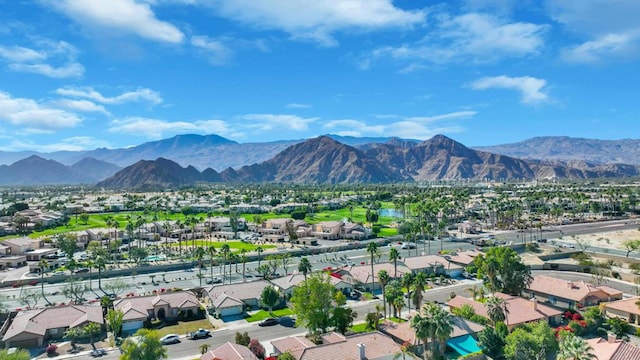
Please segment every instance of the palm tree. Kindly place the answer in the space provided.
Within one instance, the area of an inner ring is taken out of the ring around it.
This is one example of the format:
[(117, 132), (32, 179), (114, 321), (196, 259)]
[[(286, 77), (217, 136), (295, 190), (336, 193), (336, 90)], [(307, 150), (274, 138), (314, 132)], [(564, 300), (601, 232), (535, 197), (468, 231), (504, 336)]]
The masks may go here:
[(312, 271), (312, 266), (310, 262), (306, 257), (302, 257), (298, 265), (298, 271), (302, 273), (303, 273), (305, 281), (307, 280), (307, 274)]
[(231, 251), (229, 245), (225, 243), (225, 244), (222, 245), (220, 251), (222, 253), (223, 257), (223, 282), (224, 284), (226, 273), (226, 263)]
[(453, 331), (453, 316), (438, 305), (434, 303), (427, 303), (422, 310), (423, 314), (417, 314), (412, 320), (411, 326), (416, 330), (416, 337), (420, 339), (425, 347), (425, 356), (426, 354), (426, 344), (430, 338), (432, 343), (431, 352), (432, 356), (438, 352), (443, 356), (446, 346), (446, 341), (450, 336)]
[(261, 246), (258, 246), (256, 249), (257, 254), (258, 252), (258, 269), (260, 266), (261, 259), (261, 255), (264, 251), (264, 250)]
[(44, 276), (45, 270), (48, 270), (49, 265), (46, 259), (42, 258), (39, 263), (39, 267), (41, 278), (41, 282), (40, 280), (41, 286), (41, 290), (42, 296), (49, 305), (51, 304), (47, 298), (46, 297), (44, 290)]
[(371, 258), (370, 262), (371, 266), (371, 292), (373, 295), (374, 291), (375, 278), (374, 273), (374, 257), (378, 255), (379, 253), (378, 247), (377, 243), (373, 242), (370, 242), (367, 246), (367, 253), (369, 253)]
[(427, 275), (423, 272), (418, 272), (415, 276), (413, 280), (413, 286), (414, 290), (413, 297), (413, 302), (416, 309), (420, 309), (423, 299), (423, 293), (427, 285)]
[(440, 354), (443, 358), (446, 348), (446, 342), (452, 334), (453, 330), (453, 316), (441, 307), (436, 304), (431, 314), (433, 323), (433, 338), (437, 341)]
[(507, 318), (508, 310), (506, 306), (507, 304), (505, 299), (495, 296), (493, 296), (488, 299), (486, 303), (487, 309), (487, 314), (492, 322), (495, 324), (498, 322), (505, 322)]
[(209, 256), (210, 260), (210, 273), (211, 279), (213, 282), (213, 273), (214, 259), (216, 255), (217, 251), (214, 245), (210, 245), (207, 249), (207, 252)]
[(93, 261), (94, 268), (95, 267), (98, 271), (98, 276), (99, 290), (103, 291), (106, 294), (102, 288), (101, 285), (101, 275), (102, 269), (106, 268), (106, 263), (104, 258), (102, 256), (98, 255)]
[(242, 250), (241, 248), (240, 259), (241, 263), (242, 261), (242, 268), (243, 282), (246, 281), (245, 274), (246, 267), (246, 263), (248, 260), (248, 258), (246, 254), (247, 252), (247, 250), (243, 248)]
[(385, 296), (385, 288), (390, 279), (388, 274), (386, 270), (380, 270), (378, 273), (378, 281), (380, 282), (382, 289), (383, 300), (384, 312), (384, 316), (386, 319), (387, 313), (386, 301)]
[(559, 351), (557, 359), (560, 360), (588, 360), (597, 359), (597, 356), (592, 352), (593, 348), (580, 337), (570, 333), (562, 336), (559, 345)]
[(197, 247), (195, 250), (195, 257), (197, 258), (198, 262), (198, 268), (199, 272), (198, 274), (199, 282), (199, 286), (202, 286), (202, 261), (206, 254), (205, 248), (201, 247)]
[(389, 255), (389, 262), (392, 262), (394, 265), (394, 278), (397, 278), (397, 261), (402, 258), (401, 257), (399, 251), (394, 247), (395, 248), (391, 248), (388, 257)]
[(407, 298), (407, 304), (409, 313), (410, 313), (411, 307), (411, 293), (414, 277), (413, 279), (413, 274), (410, 272), (408, 272), (403, 275), (401, 279), (401, 283), (404, 288), (406, 288)]

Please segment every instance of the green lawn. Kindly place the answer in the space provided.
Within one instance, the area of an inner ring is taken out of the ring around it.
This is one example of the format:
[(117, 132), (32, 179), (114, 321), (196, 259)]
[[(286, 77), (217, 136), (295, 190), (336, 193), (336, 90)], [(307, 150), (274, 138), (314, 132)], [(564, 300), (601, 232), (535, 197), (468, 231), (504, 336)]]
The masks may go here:
[(197, 320), (184, 322), (180, 321), (177, 325), (167, 326), (157, 330), (160, 337), (165, 335), (174, 333), (179, 335), (183, 335), (189, 332), (197, 331), (199, 328), (208, 329), (212, 329), (213, 327), (211, 323), (208, 319), (203, 319), (201, 320)]
[[(230, 249), (238, 252), (244, 249), (247, 251), (254, 251), (258, 247), (262, 247), (262, 249), (267, 249), (276, 248), (276, 245), (268, 245), (264, 244), (260, 245), (256, 245), (239, 241), (228, 241), (212, 242), (201, 240), (195, 240), (196, 247), (202, 246), (202, 247), (206, 248), (210, 245), (214, 245), (217, 250), (220, 250), (221, 246), (225, 244), (229, 245)], [(192, 246), (192, 240), (183, 240), (181, 247)], [(173, 247), (177, 247), (180, 245), (177, 243), (172, 243), (171, 246)]]
[(267, 318), (274, 317), (279, 317), (291, 315), (293, 314), (292, 310), (288, 308), (284, 308), (284, 309), (275, 310), (273, 311), (273, 315), (269, 314), (269, 312), (264, 310), (261, 310), (245, 319), (248, 322), (252, 322), (261, 321)]
[(383, 227), (378, 234), (379, 237), (386, 237), (396, 235), (398, 235), (398, 232), (396, 228)]
[(405, 319), (394, 317), (388, 317), (388, 321), (389, 320), (396, 323), (402, 323), (408, 321)]
[(367, 324), (365, 323), (361, 323), (363, 324), (358, 324), (351, 327), (351, 330), (356, 333), (363, 333), (373, 331), (368, 329), (367, 328)]

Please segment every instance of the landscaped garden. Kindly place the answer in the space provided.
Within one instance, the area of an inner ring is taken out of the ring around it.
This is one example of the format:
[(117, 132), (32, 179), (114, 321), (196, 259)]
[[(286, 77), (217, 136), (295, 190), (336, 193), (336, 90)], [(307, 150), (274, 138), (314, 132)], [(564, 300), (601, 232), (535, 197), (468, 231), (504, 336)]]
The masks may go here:
[(281, 317), (291, 315), (293, 314), (292, 310), (288, 308), (285, 308), (277, 310), (273, 310), (272, 314), (265, 310), (260, 310), (254, 314), (244, 319), (248, 322), (254, 322), (261, 321), (267, 318), (274, 317)]

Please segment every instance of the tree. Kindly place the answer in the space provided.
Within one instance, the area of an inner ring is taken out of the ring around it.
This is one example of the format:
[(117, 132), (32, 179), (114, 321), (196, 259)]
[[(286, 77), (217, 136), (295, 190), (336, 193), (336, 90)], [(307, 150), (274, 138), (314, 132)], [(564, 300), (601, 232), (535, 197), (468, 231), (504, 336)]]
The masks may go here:
[(94, 322), (90, 322), (82, 328), (82, 331), (85, 336), (89, 337), (91, 346), (95, 349), (95, 344), (94, 346), (95, 341), (95, 337), (102, 333), (102, 329), (100, 325)]
[(436, 354), (444, 355), (446, 341), (453, 331), (453, 317), (441, 307), (434, 303), (428, 303), (423, 306), (422, 312), (412, 317), (411, 327), (415, 330), (417, 338), (421, 340), (425, 348), (426, 354), (426, 345), (431, 339), (431, 353), (433, 357)]
[(255, 249), (258, 254), (258, 266), (259, 268), (261, 264), (260, 264), (262, 256), (261, 255), (264, 251), (264, 249), (260, 246), (259, 246)]
[(282, 353), (277, 356), (277, 360), (296, 360), (296, 356), (295, 358), (291, 353), (287, 351), (287, 352)]
[(420, 309), (423, 299), (423, 293), (427, 286), (427, 275), (423, 272), (418, 272), (415, 276), (413, 280), (413, 286), (414, 290), (413, 295), (413, 302), (416, 309)]
[(397, 280), (390, 280), (385, 289), (385, 298), (390, 307), (394, 309), (394, 317), (399, 317), (397, 305), (398, 299), (402, 302), (404, 301), (403, 296), (404, 294), (401, 283)]
[(629, 257), (630, 252), (637, 251), (640, 247), (640, 240), (627, 240), (622, 243), (622, 244), (626, 251), (626, 257)]
[(263, 305), (267, 306), (270, 314), (272, 314), (273, 307), (277, 305), (280, 300), (280, 293), (272, 286), (266, 286), (263, 290), (261, 294), (261, 301)]
[(109, 309), (106, 318), (109, 328), (113, 333), (115, 338), (119, 336), (122, 328), (123, 319), (124, 313), (120, 310)]
[(102, 270), (106, 267), (106, 263), (105, 258), (99, 255), (93, 260), (93, 265), (98, 271), (98, 279), (99, 289), (102, 290), (101, 278), (102, 274)]
[(413, 282), (413, 274), (410, 272), (408, 272), (403, 274), (401, 281), (402, 286), (406, 289), (408, 311), (411, 312), (411, 293)]
[(195, 250), (195, 256), (198, 261), (198, 270), (199, 286), (202, 286), (202, 261), (206, 254), (205, 248), (201, 247), (197, 247)]
[(127, 289), (130, 285), (131, 284), (127, 284), (124, 280), (120, 279), (115, 279), (111, 281), (106, 283), (105, 283), (104, 287), (108, 292), (109, 295), (114, 295), (117, 297), (123, 290)]
[(525, 324), (518, 327), (511, 333), (505, 337), (504, 354), (507, 360), (555, 359), (558, 348), (558, 344), (554, 332), (544, 320), (538, 322)]
[(385, 295), (385, 290), (386, 286), (390, 280), (389, 276), (387, 271), (383, 269), (378, 272), (378, 280), (381, 284), (383, 299), (384, 315), (385, 319), (387, 315), (387, 309)]
[(597, 359), (596, 355), (592, 353), (593, 348), (580, 337), (568, 331), (561, 336), (559, 344), (558, 360), (586, 360)]
[(56, 243), (57, 247), (65, 253), (67, 258), (72, 258), (77, 249), (77, 240), (75, 235), (67, 233), (69, 234), (60, 234), (57, 236)]
[(156, 360), (165, 359), (168, 357), (166, 348), (160, 343), (160, 337), (156, 330), (143, 329), (137, 331), (134, 338), (133, 336), (126, 339), (122, 346), (122, 355), (120, 356), (120, 360)]
[(28, 290), (21, 288), (19, 295), (19, 299), (21, 304), (25, 305), (26, 307), (30, 309), (35, 307), (42, 296), (41, 293), (35, 290)]
[(314, 274), (294, 288), (293, 294), (290, 300), (293, 312), (296, 313), (298, 325), (308, 328), (311, 333), (325, 332), (329, 326), (331, 311), (333, 307), (332, 301), (334, 288), (326, 274), (320, 273)]
[(338, 306), (333, 309), (330, 322), (334, 326), (335, 330), (341, 333), (341, 334), (345, 334), (349, 327), (352, 326), (353, 322), (357, 317), (357, 313), (348, 307), (342, 307)]
[(298, 265), (298, 271), (302, 273), (303, 273), (305, 281), (307, 278), (307, 274), (311, 272), (312, 270), (312, 266), (310, 262), (306, 257), (302, 257)]
[(479, 263), (478, 272), (486, 277), (486, 281), (490, 290), (503, 292), (512, 295), (519, 295), (533, 280), (529, 267), (523, 264), (521, 259), (517, 253), (509, 247), (493, 247), (487, 251), (486, 257), (476, 257)]
[(265, 355), (265, 349), (263, 345), (256, 339), (251, 339), (248, 346), (249, 350), (259, 359), (263, 359)]
[(84, 212), (79, 215), (79, 217), (80, 221), (85, 225), (87, 225), (88, 224), (89, 216), (87, 213)]
[(397, 278), (397, 262), (401, 257), (398, 250), (394, 247), (395, 248), (391, 248), (389, 252), (389, 261), (393, 263), (394, 265), (394, 278)]
[(49, 267), (49, 265), (45, 258), (42, 258), (39, 263), (40, 277), (41, 277), (40, 281), (41, 287), (41, 293), (42, 297), (49, 305), (51, 304), (47, 298), (46, 297), (44, 290), (44, 275), (45, 271), (47, 271)]
[(149, 255), (148, 252), (147, 248), (136, 247), (129, 250), (129, 258), (131, 259), (135, 262), (138, 267), (140, 263), (141, 262)]
[(373, 330), (377, 329), (380, 319), (378, 315), (378, 313), (374, 312), (368, 312), (365, 317), (366, 325), (366, 329), (369, 330)]
[(213, 274), (214, 260), (216, 256), (217, 252), (217, 251), (214, 245), (210, 245), (207, 249), (207, 253), (209, 256), (210, 264), (210, 275), (212, 282), (213, 280)]
[(272, 272), (271, 267), (266, 264), (263, 264), (259, 266), (258, 267), (256, 270), (263, 278), (267, 279), (270, 275)]
[(83, 295), (88, 289), (87, 285), (82, 283), (81, 279), (72, 277), (67, 280), (65, 284), (62, 288), (62, 293), (68, 298), (72, 301), (76, 303), (80, 303), (84, 300)]
[(244, 333), (236, 332), (235, 337), (235, 343), (240, 345), (247, 346), (248, 346), (250, 342), (250, 338), (247, 332), (245, 331)]
[(10, 355), (9, 353), (9, 349), (0, 349), (0, 359), (7, 360), (27, 360), (31, 359), (31, 356), (29, 352), (23, 349), (17, 348), (19, 349), (14, 349)]
[[(228, 259), (231, 252), (231, 249), (229, 245), (225, 243), (221, 246), (220, 251), (222, 253), (223, 257), (223, 270), (222, 275), (223, 279), (223, 283), (225, 282), (226, 270), (226, 264)], [(229, 276), (229, 283), (231, 280), (231, 276)]]
[(506, 306), (507, 305), (506, 301), (502, 298), (495, 296), (493, 296), (488, 299), (486, 303), (487, 309), (487, 314), (489, 318), (494, 324), (498, 322), (505, 322), (509, 312)]
[(484, 353), (493, 359), (499, 359), (503, 358), (503, 352), (505, 344), (505, 339), (508, 334), (508, 330), (505, 324), (499, 322), (494, 325), (494, 327), (487, 326), (478, 334), (478, 338)]
[(379, 251), (377, 243), (376, 243), (372, 241), (367, 246), (366, 252), (370, 254), (371, 274), (371, 292), (373, 295), (375, 286), (374, 287), (375, 282), (374, 263), (374, 258), (379, 255)]

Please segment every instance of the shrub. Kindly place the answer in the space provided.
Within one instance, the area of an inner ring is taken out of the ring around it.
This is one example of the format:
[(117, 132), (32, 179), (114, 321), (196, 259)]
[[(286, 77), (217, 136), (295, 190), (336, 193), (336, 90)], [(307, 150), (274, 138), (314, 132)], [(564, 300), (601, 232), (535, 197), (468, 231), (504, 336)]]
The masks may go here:
[(45, 351), (46, 351), (47, 354), (54, 354), (57, 350), (57, 346), (55, 344), (51, 344), (47, 346)]
[(249, 345), (251, 340), (247, 332), (242, 333), (238, 332), (236, 332), (235, 336), (235, 340), (236, 344), (247, 346)]
[(265, 353), (265, 349), (257, 339), (251, 339), (249, 344), (248, 346), (254, 355), (260, 359), (264, 359)]

